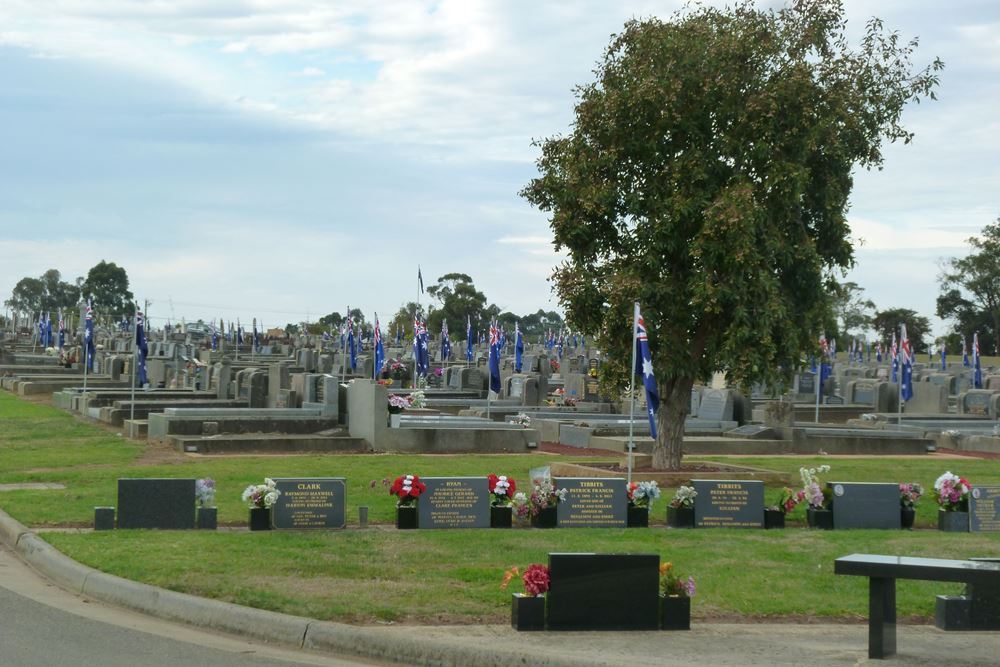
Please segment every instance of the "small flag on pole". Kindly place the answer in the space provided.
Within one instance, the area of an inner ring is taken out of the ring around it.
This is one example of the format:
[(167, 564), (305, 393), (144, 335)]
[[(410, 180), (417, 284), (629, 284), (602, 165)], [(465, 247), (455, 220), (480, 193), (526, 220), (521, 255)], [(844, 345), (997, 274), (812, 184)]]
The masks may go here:
[(85, 318), (85, 334), (84, 332), (86, 353), (87, 358), (86, 363), (87, 371), (92, 373), (94, 364), (94, 357), (96, 353), (96, 346), (94, 338), (93, 304), (92, 297), (88, 299)]
[(493, 392), (499, 396), (501, 389), (501, 383), (499, 362), (500, 352), (500, 339), (499, 330), (495, 321), (490, 324), (489, 336), (489, 369), (490, 373), (489, 388)]
[(376, 380), (385, 363), (385, 357), (380, 327), (380, 323), (376, 312), (375, 317), (374, 346), (374, 358), (373, 371)]
[(148, 348), (144, 330), (144, 326), (143, 315), (141, 311), (136, 311), (136, 317), (135, 342), (138, 353), (137, 368), (137, 380), (140, 386), (145, 386), (148, 382), (146, 365), (146, 361), (148, 353)]
[(902, 356), (901, 363), (901, 397), (904, 402), (909, 400), (913, 397), (912, 376), (912, 368), (913, 358), (912, 351), (906, 330), (905, 324), (901, 324), (900, 347), (900, 352)]
[(646, 394), (646, 400), (651, 434), (654, 440), (657, 438), (655, 415), (659, 405), (658, 389), (656, 384), (648, 341), (646, 326), (640, 312), (640, 307), (638, 301), (634, 305), (634, 318), (633, 335), (634, 343), (637, 347), (636, 354), (636, 367), (633, 372), (642, 375)]
[(973, 355), (974, 376), (973, 380), (974, 388), (981, 389), (983, 385), (982, 380), (982, 375), (980, 357), (980, 348), (978, 338), (978, 332), (974, 332), (972, 349)]
[(522, 369), (522, 362), (524, 347), (523, 337), (519, 329), (519, 322), (516, 322), (515, 327), (515, 373), (521, 373)]

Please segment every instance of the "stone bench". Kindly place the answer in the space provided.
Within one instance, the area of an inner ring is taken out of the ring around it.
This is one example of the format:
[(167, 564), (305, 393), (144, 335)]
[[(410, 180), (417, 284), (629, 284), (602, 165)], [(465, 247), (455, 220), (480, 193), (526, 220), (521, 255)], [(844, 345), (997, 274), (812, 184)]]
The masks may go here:
[[(996, 590), (1000, 583), (1000, 563), (979, 561), (939, 559), (865, 554), (854, 554), (834, 560), (834, 573), (840, 575), (869, 576), (869, 629), (868, 656), (872, 659), (881, 659), (896, 654), (896, 579), (959, 582), (975, 588)], [(988, 597), (983, 600), (994, 613), (1000, 600)], [(971, 610), (972, 615), (976, 614), (978, 610)]]

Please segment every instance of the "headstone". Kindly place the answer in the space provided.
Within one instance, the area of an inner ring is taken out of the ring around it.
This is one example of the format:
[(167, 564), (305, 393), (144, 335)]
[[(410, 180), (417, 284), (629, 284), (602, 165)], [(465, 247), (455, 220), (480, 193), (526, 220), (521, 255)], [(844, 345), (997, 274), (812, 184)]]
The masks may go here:
[(119, 478), (118, 483), (118, 527), (123, 529), (138, 528), (181, 529), (195, 529), (195, 479), (135, 478)]
[(490, 524), (490, 498), (487, 478), (459, 477), (422, 477), (421, 481), (427, 486), (426, 491), (422, 493), (417, 504), (418, 512), (418, 524), (420, 528), (488, 528)]
[(828, 482), (827, 486), (831, 490), (834, 529), (870, 528), (875, 529), (900, 529), (901, 523), (899, 484), (889, 483)]
[(958, 412), (961, 414), (969, 414), (987, 416), (989, 412), (990, 398), (995, 392), (988, 390), (980, 390), (972, 389), (961, 394), (958, 399)]
[(346, 524), (346, 487), (344, 478), (274, 478), (275, 484), (280, 494), (272, 509), (272, 521), (274, 529), (337, 529), (344, 528)]
[(729, 390), (723, 389), (711, 389), (705, 388), (702, 393), (697, 418), (710, 421), (733, 421), (733, 399)]
[(567, 490), (566, 499), (557, 505), (558, 526), (563, 527), (627, 527), (627, 492), (625, 480), (616, 478), (557, 478), (556, 483), (557, 488)]
[(657, 630), (659, 618), (659, 556), (654, 554), (589, 554), (549, 553), (550, 589), (547, 595), (547, 623), (549, 629), (569, 631), (596, 630)]
[(838, 395), (829, 395), (824, 397), (825, 404), (830, 405), (844, 405), (845, 402), (843, 397)]
[(762, 481), (733, 480), (692, 480), (692, 484), (697, 493), (695, 500), (695, 527), (762, 527), (764, 508), (764, 485)]
[(970, 527), (970, 532), (1000, 532), (1000, 486), (983, 486), (977, 485), (972, 489), (969, 507)]

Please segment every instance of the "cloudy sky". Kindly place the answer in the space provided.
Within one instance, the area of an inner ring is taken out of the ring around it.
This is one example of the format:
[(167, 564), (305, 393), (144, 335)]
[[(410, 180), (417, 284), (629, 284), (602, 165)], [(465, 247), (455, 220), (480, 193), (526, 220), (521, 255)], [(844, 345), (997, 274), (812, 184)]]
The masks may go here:
[[(349, 305), (387, 317), (415, 296), (418, 263), (428, 284), (449, 271), (467, 272), (492, 303), (517, 313), (558, 308), (546, 279), (557, 260), (545, 218), (516, 195), (535, 173), (533, 140), (566, 131), (572, 119), (573, 86), (587, 82), (609, 38), (629, 17), (670, 16), (679, 2), (451, 0), (2, 0), (0, 9), (0, 294), (6, 296), (18, 280), (56, 267), (70, 280), (103, 259), (125, 266), (137, 297), (152, 300), (152, 318), (260, 318), (268, 325), (311, 319)], [(853, 32), (874, 12), (905, 37), (920, 36), (917, 63), (945, 60), (938, 100), (908, 110), (904, 119), (917, 136), (914, 145), (889, 147), (884, 171), (857, 173), (851, 218), (854, 234), (863, 241), (852, 278), (880, 308), (905, 307), (933, 315), (939, 260), (964, 253), (964, 240), (1000, 215), (1000, 4), (991, 0), (846, 2)]]

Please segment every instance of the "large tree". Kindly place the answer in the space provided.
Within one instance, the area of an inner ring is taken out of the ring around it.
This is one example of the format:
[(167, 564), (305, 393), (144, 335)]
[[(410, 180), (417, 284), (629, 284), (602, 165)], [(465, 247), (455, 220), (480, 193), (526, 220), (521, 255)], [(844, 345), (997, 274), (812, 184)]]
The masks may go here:
[(966, 241), (972, 248), (966, 257), (951, 259), (945, 266), (940, 279), (942, 292), (937, 301), (937, 313), (939, 317), (952, 319), (959, 330), (971, 336), (972, 332), (979, 330), (981, 349), (995, 349), (996, 335), (1000, 330), (1000, 217), (994, 223), (986, 225), (978, 237), (971, 237)]
[(828, 337), (841, 335), (845, 338), (861, 338), (872, 326), (873, 314), (876, 308), (874, 302), (869, 299), (864, 298), (864, 288), (851, 281), (843, 283), (836, 283), (832, 293), (831, 305), (837, 328), (836, 332), (827, 332)]
[(901, 334), (900, 325), (905, 323), (908, 337), (915, 353), (927, 351), (925, 341), (931, 333), (930, 323), (927, 317), (919, 315), (911, 309), (899, 308), (892, 308), (878, 311), (875, 315), (872, 323), (880, 340), (889, 342), (895, 333), (898, 342)]
[(17, 283), (12, 291), (11, 298), (5, 301), (5, 305), (16, 311), (27, 312), (34, 314), (43, 311), (54, 313), (60, 309), (71, 310), (80, 300), (80, 290), (78, 286), (61, 280), (61, 273), (56, 269), (50, 269), (38, 278), (24, 277)]
[(126, 270), (113, 262), (103, 260), (90, 269), (81, 287), (83, 297), (93, 297), (94, 306), (99, 316), (110, 316), (115, 319), (125, 315), (131, 315), (134, 310), (133, 300), (134, 296), (129, 289), (129, 281)]
[(909, 59), (917, 42), (901, 42), (873, 18), (858, 48), (847, 45), (842, 4), (836, 0), (811, 0), (777, 11), (758, 10), (748, 1), (726, 10), (697, 6), (674, 15), (668, 23), (655, 19), (628, 22), (596, 66), (597, 81), (578, 88), (572, 133), (542, 141), (539, 174), (521, 194), (550, 216), (557, 249), (565, 248), (570, 257), (553, 273), (557, 291), (570, 319), (610, 354), (602, 379), (618, 387), (627, 386), (631, 358), (632, 302), (642, 303), (661, 401), (652, 465), (677, 470), (681, 462), (684, 425), (694, 381), (724, 370), (737, 385), (786, 381), (802, 352), (815, 346), (821, 320), (830, 312), (823, 273), (850, 267), (854, 259), (846, 216), (854, 166), (880, 167), (884, 141), (911, 140), (899, 119), (907, 102), (932, 94), (940, 61), (916, 73)]
[(474, 330), (478, 331), (482, 324), (487, 301), (486, 295), (476, 289), (473, 280), (469, 275), (461, 273), (449, 273), (438, 278), (437, 283), (427, 288), (427, 293), (440, 305), (429, 313), (428, 318), (428, 329), (435, 334), (440, 331), (442, 321), (447, 319), (450, 338), (464, 340), (467, 324), (470, 317)]

